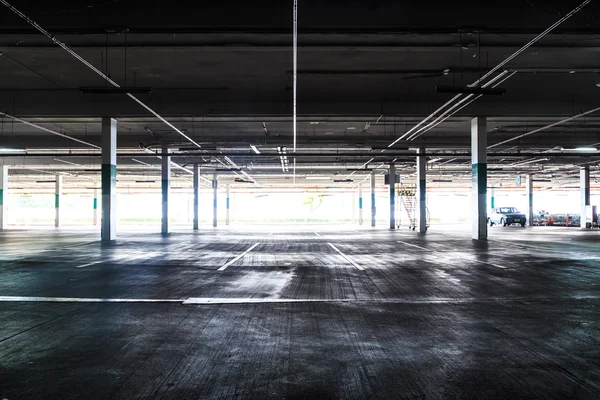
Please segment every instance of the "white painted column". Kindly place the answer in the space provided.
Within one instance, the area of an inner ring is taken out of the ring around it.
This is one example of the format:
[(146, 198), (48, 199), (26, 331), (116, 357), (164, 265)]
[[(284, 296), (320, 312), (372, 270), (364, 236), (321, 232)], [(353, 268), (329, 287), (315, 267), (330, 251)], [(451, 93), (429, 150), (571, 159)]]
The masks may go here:
[(55, 227), (61, 227), (61, 217), (60, 206), (62, 194), (63, 186), (63, 176), (59, 175), (56, 175), (55, 180)]
[(0, 230), (4, 230), (7, 229), (8, 222), (7, 205), (8, 183), (8, 166), (4, 165), (0, 165)]
[(471, 124), (471, 144), (472, 166), (472, 211), (471, 215), (472, 225), (472, 239), (477, 240), (487, 240), (487, 144), (486, 117), (477, 117), (472, 119)]
[(376, 205), (375, 184), (375, 173), (374, 169), (371, 173), (371, 223), (372, 227), (376, 227)]
[(102, 201), (101, 239), (105, 242), (116, 240), (116, 176), (117, 172), (116, 161), (117, 129), (117, 121), (109, 117), (102, 117), (102, 170), (101, 168)]
[(580, 194), (581, 198), (580, 217), (580, 228), (587, 228), (586, 222), (587, 208), (591, 203), (590, 182), (590, 171), (589, 166), (580, 168)]
[(418, 202), (416, 228), (419, 233), (425, 233), (427, 230), (427, 210), (426, 177), (426, 169), (427, 163), (425, 155), (425, 149), (421, 148), (417, 152), (417, 190)]
[(218, 221), (217, 209), (218, 191), (218, 177), (217, 173), (214, 173), (212, 182), (213, 194), (213, 227), (217, 227)]
[(389, 167), (389, 197), (390, 207), (389, 224), (389, 228), (393, 230), (396, 228), (395, 203), (396, 203), (395, 198), (395, 166), (392, 162)]
[(168, 145), (162, 145), (161, 172), (162, 178), (161, 182), (162, 202), (161, 234), (169, 234), (169, 203), (170, 191), (171, 169), (171, 160), (169, 155), (168, 157)]
[(200, 173), (198, 165), (193, 165), (193, 197), (194, 195), (193, 204), (193, 229), (198, 231), (199, 227), (199, 173)]
[(230, 224), (230, 186), (228, 183), (226, 186), (226, 225), (229, 226)]
[(363, 198), (362, 183), (360, 183), (358, 184), (359, 204), (359, 212), (358, 219), (359, 225), (363, 225)]
[(93, 225), (96, 226), (97, 226), (98, 222), (98, 191), (97, 186), (95, 189), (94, 187), (93, 202)]
[(526, 216), (527, 222), (527, 226), (533, 226), (533, 177), (530, 175), (526, 175), (526, 189), (527, 207)]

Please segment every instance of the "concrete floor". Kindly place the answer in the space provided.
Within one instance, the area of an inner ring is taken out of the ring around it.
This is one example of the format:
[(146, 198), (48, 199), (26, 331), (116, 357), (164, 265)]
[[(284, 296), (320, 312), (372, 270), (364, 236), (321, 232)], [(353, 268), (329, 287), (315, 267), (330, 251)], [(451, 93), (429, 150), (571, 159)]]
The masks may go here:
[(468, 231), (438, 228), (421, 237), (407, 230), (299, 226), (182, 231), (163, 238), (159, 234), (143, 232), (121, 233), (116, 245), (99, 246), (97, 233), (68, 230), (8, 231), (0, 234), (0, 399), (83, 398), (89, 399), (338, 398), (503, 398), (600, 398), (600, 233), (564, 228), (491, 228), (488, 243), (471, 242)]

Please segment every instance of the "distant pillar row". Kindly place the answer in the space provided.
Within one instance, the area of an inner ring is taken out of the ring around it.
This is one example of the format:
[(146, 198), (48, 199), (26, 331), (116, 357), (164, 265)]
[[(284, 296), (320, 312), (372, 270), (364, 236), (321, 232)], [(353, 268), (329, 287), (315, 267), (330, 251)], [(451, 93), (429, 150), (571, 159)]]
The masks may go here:
[(527, 226), (533, 226), (533, 178), (531, 175), (527, 175), (526, 178), (526, 186), (527, 208), (527, 212), (526, 216), (527, 222)]
[(375, 172), (374, 169), (371, 173), (371, 183), (370, 181), (371, 187), (371, 226), (374, 227), (376, 226), (376, 205), (375, 200), (376, 202), (375, 189)]
[(396, 227), (395, 206), (396, 201), (395, 200), (395, 164), (391, 163), (389, 167), (389, 191), (390, 211), (390, 215), (389, 226), (393, 231)]
[(580, 194), (581, 198), (580, 219), (580, 228), (587, 228), (586, 220), (587, 212), (587, 206), (591, 205), (590, 182), (590, 171), (589, 166), (580, 168)]
[(218, 174), (214, 173), (212, 182), (213, 194), (213, 227), (217, 227), (217, 205), (218, 185)]
[(471, 144), (472, 166), (472, 214), (471, 218), (472, 222), (472, 239), (477, 240), (487, 240), (487, 142), (486, 117), (477, 117), (472, 119), (471, 124)]
[(4, 165), (0, 165), (0, 230), (3, 230), (7, 228), (8, 221), (7, 208), (7, 202), (8, 180), (8, 166)]
[(168, 154), (168, 145), (164, 144), (162, 147), (161, 170), (162, 179), (161, 180), (162, 204), (161, 233), (164, 234), (169, 234), (169, 204), (170, 190), (171, 168), (171, 160)]
[(193, 193), (194, 197), (193, 204), (193, 229), (198, 231), (199, 227), (199, 166), (194, 164), (193, 171)]
[(59, 175), (56, 175), (55, 182), (55, 227), (61, 227), (61, 217), (60, 206), (62, 194), (63, 186), (63, 176)]
[(96, 226), (97, 226), (98, 222), (98, 189), (96, 188), (94, 188), (93, 207), (93, 225)]
[(227, 226), (230, 225), (230, 186), (228, 183), (226, 186), (226, 224)]
[(359, 221), (359, 225), (363, 225), (363, 199), (362, 184), (360, 183), (358, 184), (359, 204), (359, 213), (358, 217)]
[(117, 169), (116, 164), (117, 122), (114, 118), (102, 117), (102, 165), (101, 169), (102, 203), (101, 238), (104, 242), (116, 240), (116, 177)]
[(417, 225), (417, 229), (419, 233), (425, 233), (427, 229), (427, 210), (426, 187), (426, 167), (427, 163), (425, 155), (425, 149), (421, 148), (418, 150), (417, 161), (417, 185), (418, 207), (417, 212), (418, 216)]

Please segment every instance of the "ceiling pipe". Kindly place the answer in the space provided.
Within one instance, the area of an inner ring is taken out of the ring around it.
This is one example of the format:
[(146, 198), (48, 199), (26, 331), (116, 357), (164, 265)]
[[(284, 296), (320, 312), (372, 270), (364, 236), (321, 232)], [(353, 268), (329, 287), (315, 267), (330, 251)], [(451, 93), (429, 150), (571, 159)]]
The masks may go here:
[[(376, 158), (392, 159), (397, 157), (408, 158), (415, 157), (415, 152), (391, 153), (378, 153), (366, 152), (360, 153), (356, 152), (354, 153), (306, 153), (297, 155), (298, 158), (306, 158), (357, 157), (370, 158), (363, 164), (368, 164)], [(101, 154), (64, 153), (35, 153), (29, 152), (24, 154), (4, 153), (0, 151), (0, 157), (16, 158), (31, 157), (68, 157), (72, 158), (79, 157), (101, 157)], [(570, 152), (550, 153), (544, 153), (544, 156), (555, 158), (592, 157), (600, 157), (600, 152)], [(231, 157), (240, 156), (236, 153), (168, 153), (170, 157), (222, 157), (226, 156)], [(453, 157), (467, 159), (471, 157), (470, 151), (463, 151), (455, 152), (431, 152), (422, 154), (428, 157)], [(533, 157), (540, 156), (540, 152), (532, 152), (506, 153), (501, 151), (494, 153), (488, 153), (488, 157), (498, 157), (502, 158), (521, 157)], [(142, 153), (118, 153), (117, 157), (139, 158), (152, 157), (161, 157), (152, 152), (148, 154)], [(252, 157), (253, 159), (260, 158), (272, 158), (278, 162), (280, 155), (276, 153), (262, 153)]]
[[(117, 89), (122, 87), (73, 50), (66, 44), (57, 39), (56, 37), (39, 25), (32, 19), (13, 6), (6, 0), (0, 0), (1, 3), (11, 10), (11, 11), (24, 20), (37, 30), (90, 69)], [(200, 145), (160, 115), (155, 111), (140, 100), (131, 93), (126, 93), (126, 95), (136, 102), (168, 126), (199, 148), (201, 147)]]
[[(480, 95), (469, 94), (447, 110), (445, 111), (433, 121), (424, 127), (413, 133), (407, 140), (414, 140), (423, 134), (437, 126), (482, 96)], [(504, 71), (482, 86), (482, 88), (487, 88), (489, 85), (494, 84), (491, 88), (495, 88), (516, 74), (516, 72), (509, 73), (508, 70), (504, 70)], [(500, 82), (494, 83), (497, 79), (501, 79)], [(467, 103), (461, 106), (465, 101), (469, 101)], [(448, 113), (447, 116), (443, 114)], [(506, 77), (504, 76), (510, 74)], [(457, 110), (456, 108), (460, 106)]]
[[(592, 0), (586, 0), (556, 22), (525, 45), (508, 57), (485, 74), (480, 78), (467, 86), (472, 87), (476, 86), (482, 82), (526, 50), (546, 35), (587, 5)], [(460, 98), (463, 94), (458, 94), (451, 99), (407, 132), (388, 146), (388, 148), (394, 146), (397, 142), (410, 135), (411, 135), (425, 123), (430, 119)]]
[(78, 139), (72, 137), (41, 126), (36, 124), (11, 115), (0, 111), (0, 116), (19, 122), (32, 127), (64, 138), (93, 148), (99, 150), (101, 149), (101, 147), (82, 140)]
[(567, 118), (545, 126), (523, 134), (517, 136), (500, 142), (487, 147), (488, 149), (496, 147), (522, 138), (545, 130), (555, 127), (585, 116), (600, 111), (600, 107), (598, 107), (587, 111)]

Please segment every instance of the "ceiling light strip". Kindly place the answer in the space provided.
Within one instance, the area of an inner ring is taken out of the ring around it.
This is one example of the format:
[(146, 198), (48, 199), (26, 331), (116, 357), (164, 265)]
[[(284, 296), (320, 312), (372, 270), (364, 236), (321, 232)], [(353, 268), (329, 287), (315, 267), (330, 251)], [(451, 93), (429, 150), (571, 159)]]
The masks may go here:
[[(467, 86), (474, 87), (492, 75), (504, 66), (547, 34), (572, 16), (588, 4), (592, 0), (586, 0), (563, 17), (529, 42), (506, 59), (492, 69), (480, 78)], [(394, 146), (397, 142), (410, 135), (411, 135), (426, 122), (440, 112), (460, 98), (463, 94), (458, 94), (451, 99), (407, 132), (388, 146), (388, 148)]]
[[(472, 95), (469, 95), (454, 106), (460, 105), (465, 100), (471, 99), (466, 104), (464, 104), (459, 108), (455, 110), (451, 113), (445, 116), (441, 115), (434, 121), (426, 127), (421, 131), (416, 133), (407, 140), (414, 140), (423, 134), (439, 125), (478, 99), (484, 95), (476, 95), (476, 97), (472, 98)], [(491, 87), (494, 88), (498, 86), (509, 79), (517, 73), (517, 71), (511, 71), (508, 75), (504, 77), (505, 73), (509, 71), (505, 71), (501, 74), (497, 75), (494, 79), (484, 85), (485, 86), (495, 82), (497, 78), (505, 77)], [(451, 110), (446, 110), (447, 112)]]
[[(57, 39), (56, 37), (39, 25), (36, 22), (13, 6), (6, 0), (0, 0), (0, 2), (8, 8), (14, 13), (20, 17), (52, 41), (86, 66), (98, 75), (115, 87), (119, 88), (122, 87), (73, 50), (66, 44)], [(140, 105), (168, 126), (199, 148), (201, 147), (200, 145), (185, 134), (136, 97), (130, 93), (126, 93), (128, 97), (129, 97)]]
[(0, 116), (2, 116), (24, 124), (43, 131), (74, 141), (99, 150), (101, 149), (101, 147), (82, 140), (78, 139), (72, 137), (55, 131), (41, 126), (31, 122), (22, 119), (0, 111)]
[(600, 107), (598, 107), (593, 109), (567, 118), (548, 125), (534, 130), (517, 136), (500, 142), (487, 147), (488, 149), (496, 147), (527, 136), (549, 129), (566, 123), (571, 121), (585, 116), (600, 111)]

